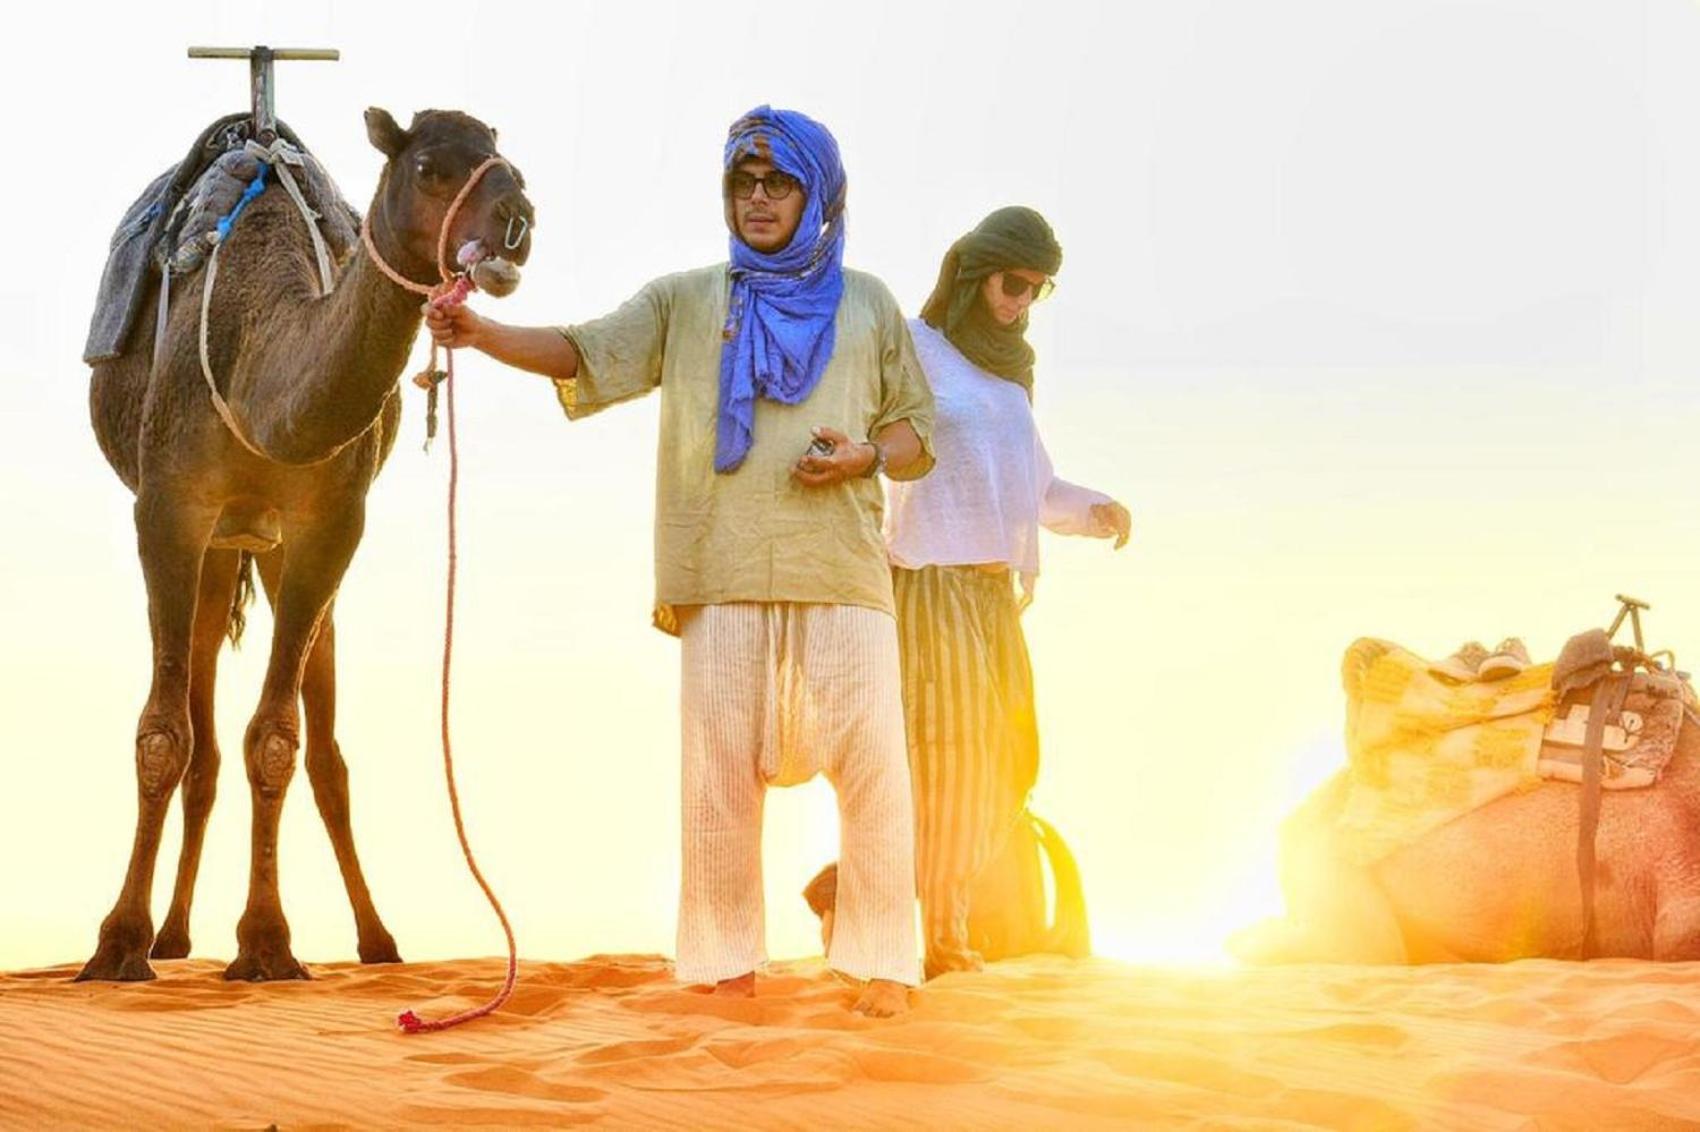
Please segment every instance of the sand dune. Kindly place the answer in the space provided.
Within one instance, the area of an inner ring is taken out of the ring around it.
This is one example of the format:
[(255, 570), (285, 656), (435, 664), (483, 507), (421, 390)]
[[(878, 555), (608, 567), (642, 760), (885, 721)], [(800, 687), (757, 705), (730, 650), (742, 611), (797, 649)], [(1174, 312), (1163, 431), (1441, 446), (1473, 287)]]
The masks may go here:
[(929, 984), (906, 1019), (872, 1022), (845, 1011), (851, 993), (817, 962), (778, 963), (753, 1000), (715, 1000), (679, 987), (656, 956), (600, 956), (571, 964), (523, 963), (518, 991), (502, 1014), (445, 1034), (405, 1036), (393, 1029), (394, 1013), (411, 1005), (432, 1016), (479, 1003), (501, 979), (498, 959), (384, 967), (320, 964), (307, 984), (225, 984), (214, 961), (159, 962), (159, 981), (139, 985), (70, 984), (75, 966), (0, 975), (0, 1124), (7, 1128), (132, 1127), (323, 1128), (357, 1126), (633, 1127), (1082, 1128), (1119, 1126), (1236, 1128), (1669, 1129), (1700, 1127), (1700, 966), (1617, 961), (1387, 969), (1321, 967), (1212, 973), (1140, 968), (1108, 961), (1023, 960)]

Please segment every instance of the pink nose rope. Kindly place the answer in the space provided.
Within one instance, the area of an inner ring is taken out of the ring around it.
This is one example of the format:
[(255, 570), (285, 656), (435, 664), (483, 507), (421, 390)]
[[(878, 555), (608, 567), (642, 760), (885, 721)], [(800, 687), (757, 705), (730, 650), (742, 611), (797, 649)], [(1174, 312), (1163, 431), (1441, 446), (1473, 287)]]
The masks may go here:
[[(517, 979), (517, 950), (513, 930), (502, 906), (478, 866), (465, 831), (454, 773), (450, 729), (451, 668), (457, 571), (457, 532), (458, 454), (455, 411), (453, 350), (445, 347), (446, 367), (437, 370), (437, 344), (433, 342), (428, 370), (413, 379), (432, 392), (433, 403), (438, 382), (446, 389), (450, 466), (447, 507), (448, 538), (445, 624), (441, 684), (441, 740), (446, 781), (457, 835), (470, 872), (488, 900), (504, 931), (507, 947), (507, 972), (501, 991), (483, 1005), (442, 1019), (426, 1020), (410, 1009), (399, 1014), (396, 1021), (403, 1033), (442, 1031), (494, 1012), (511, 996)], [(367, 221), (362, 224), (361, 239), (371, 260), (389, 279), (411, 292), (427, 296), (430, 306), (439, 309), (463, 304), (476, 286), (465, 272), (450, 275), (445, 257), (450, 230), (457, 212), (483, 174), (496, 165), (507, 165), (500, 157), (491, 157), (476, 167), (445, 214), (438, 240), (438, 266), (443, 281), (433, 288), (406, 279), (387, 264), (374, 246)], [(434, 433), (434, 410), (430, 429)]]

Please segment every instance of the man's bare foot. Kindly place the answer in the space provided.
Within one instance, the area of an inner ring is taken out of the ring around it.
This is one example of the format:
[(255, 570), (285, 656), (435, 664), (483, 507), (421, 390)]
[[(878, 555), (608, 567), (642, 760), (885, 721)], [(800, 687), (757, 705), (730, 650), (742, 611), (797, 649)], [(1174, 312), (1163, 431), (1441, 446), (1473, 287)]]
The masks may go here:
[(711, 993), (716, 996), (725, 997), (736, 997), (751, 998), (755, 997), (755, 972), (752, 971), (734, 978), (719, 981), (714, 987)]
[(851, 1009), (866, 1016), (881, 1018), (892, 1017), (908, 1011), (908, 988), (901, 984), (888, 980), (874, 979), (869, 980)]

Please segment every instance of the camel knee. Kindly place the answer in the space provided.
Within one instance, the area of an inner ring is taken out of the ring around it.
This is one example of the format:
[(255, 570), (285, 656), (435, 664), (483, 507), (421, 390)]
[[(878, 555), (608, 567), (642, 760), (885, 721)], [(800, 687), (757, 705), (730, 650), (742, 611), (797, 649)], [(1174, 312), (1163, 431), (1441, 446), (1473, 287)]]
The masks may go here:
[(277, 721), (257, 721), (250, 728), (245, 752), (247, 774), (251, 786), (263, 796), (280, 796), (285, 792), (294, 774), (298, 740), (292, 729)]
[(145, 799), (156, 800), (167, 797), (175, 790), (189, 766), (191, 738), (186, 722), (174, 725), (163, 720), (145, 720), (139, 729), (136, 744), (136, 764), (139, 787)]

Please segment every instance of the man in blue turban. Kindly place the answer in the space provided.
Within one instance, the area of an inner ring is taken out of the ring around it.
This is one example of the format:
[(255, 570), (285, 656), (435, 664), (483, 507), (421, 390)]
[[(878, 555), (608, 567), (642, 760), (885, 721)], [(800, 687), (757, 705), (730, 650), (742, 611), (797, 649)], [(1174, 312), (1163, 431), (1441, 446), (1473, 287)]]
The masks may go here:
[(562, 328), (503, 326), (460, 306), (432, 312), (426, 322), (439, 344), (477, 348), (510, 365), (550, 377), (569, 420), (661, 389), (655, 540), (655, 625), (682, 639), (683, 862), (676, 970), (679, 978), (734, 995), (754, 994), (755, 971), (765, 960), (760, 851), (762, 799), (767, 786), (797, 784), (824, 772), (838, 792), (843, 843), (830, 965), (865, 982), (854, 1009), (879, 1016), (900, 1012), (919, 975), (914, 927), (914, 835), (891, 580), (881, 531), (881, 475), (912, 479), (930, 470), (933, 402), (898, 305), (880, 280), (843, 267), (847, 184), (835, 139), (804, 114), (760, 106), (734, 122), (724, 149), (722, 186), (730, 261), (656, 279), (609, 316)]

